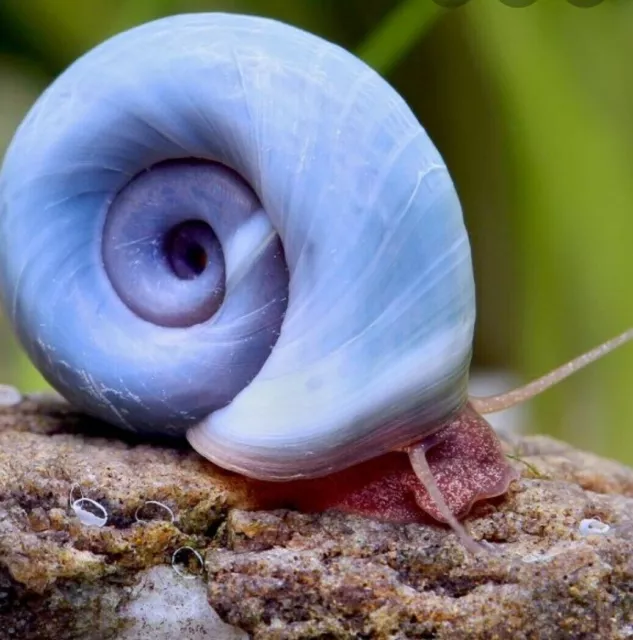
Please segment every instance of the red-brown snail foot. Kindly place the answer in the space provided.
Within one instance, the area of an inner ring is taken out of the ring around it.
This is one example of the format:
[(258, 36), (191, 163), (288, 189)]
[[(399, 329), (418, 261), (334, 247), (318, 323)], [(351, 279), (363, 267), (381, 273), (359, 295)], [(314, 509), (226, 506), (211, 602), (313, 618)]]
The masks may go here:
[(257, 503), (263, 508), (291, 508), (306, 512), (319, 512), (334, 510), (361, 515), (381, 520), (402, 523), (429, 522), (428, 515), (440, 522), (446, 522), (441, 509), (431, 496), (430, 492), (413, 470), (410, 455), (417, 450), (425, 456), (434, 480), (450, 511), (459, 518), (466, 516), (475, 502), (503, 495), (518, 474), (509, 464), (497, 435), (487, 421), (468, 405), (441, 429), (401, 452), (392, 452), (323, 478), (282, 483), (253, 482)]

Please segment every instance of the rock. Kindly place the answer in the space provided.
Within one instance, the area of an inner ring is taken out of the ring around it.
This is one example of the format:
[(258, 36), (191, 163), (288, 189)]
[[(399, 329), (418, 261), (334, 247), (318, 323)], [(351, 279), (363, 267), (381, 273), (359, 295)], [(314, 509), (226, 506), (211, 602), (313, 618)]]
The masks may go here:
[[(200, 604), (200, 582), (180, 577), (170, 566), (173, 552), (187, 545), (203, 551), (215, 540), (218, 528), (223, 525), (232, 506), (249, 506), (249, 500), (239, 487), (243, 485), (187, 449), (148, 445), (71, 411), (67, 405), (57, 398), (34, 398), (13, 407), (0, 409), (0, 639), (71, 639), (142, 638), (141, 628), (155, 638), (176, 638), (169, 628), (189, 611), (193, 602)], [(206, 629), (208, 638), (235, 638), (234, 632), (219, 632), (213, 610), (207, 605), (207, 611), (183, 628), (193, 640)], [(99, 505), (107, 515), (105, 526), (89, 526), (90, 500)], [(150, 501), (162, 503), (174, 513), (174, 523), (167, 510), (147, 508)], [(170, 570), (169, 579), (151, 572), (162, 565)], [(164, 630), (157, 630), (156, 614), (163, 610)]]
[[(547, 438), (526, 436), (507, 448), (522, 477), (504, 498), (478, 505), (464, 523), (473, 537), (486, 542), (489, 554), (468, 556), (450, 531), (435, 524), (396, 525), (338, 513), (304, 514), (290, 510), (256, 511), (258, 487), (205, 461), (181, 444), (147, 443), (73, 412), (61, 400), (38, 397), (0, 408), (0, 639), (45, 639), (242, 638), (268, 639), (305, 638), (451, 638), (633, 638), (633, 470)], [(184, 546), (196, 550), (205, 563), (203, 579), (196, 555), (188, 551), (189, 566), (171, 567), (173, 553)], [(90, 499), (108, 514), (104, 525)]]
[(195, 579), (191, 582), (185, 580), (170, 567), (164, 566), (156, 566), (142, 573), (142, 578), (133, 597), (119, 611), (122, 618), (131, 621), (131, 625), (117, 635), (117, 640), (146, 640), (186, 638), (186, 640), (212, 640), (216, 638), (227, 640), (246, 640), (247, 634), (222, 623), (217, 614), (208, 604), (206, 585), (202, 579)]

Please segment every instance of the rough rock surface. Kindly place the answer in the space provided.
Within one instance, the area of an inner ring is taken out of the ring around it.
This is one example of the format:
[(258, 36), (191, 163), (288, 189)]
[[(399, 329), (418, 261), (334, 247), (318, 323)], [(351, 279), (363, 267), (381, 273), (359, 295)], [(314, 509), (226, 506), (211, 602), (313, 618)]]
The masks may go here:
[[(252, 511), (255, 501), (251, 484), (220, 470), (187, 449), (142, 442), (73, 413), (62, 403), (33, 398), (0, 407), (0, 639), (213, 638), (283, 639), (288, 638), (451, 638), (633, 638), (633, 470), (546, 438), (524, 438), (507, 448), (522, 476), (505, 498), (479, 505), (465, 523), (471, 535), (485, 543), (491, 553), (475, 557), (467, 555), (449, 530), (435, 525), (394, 525), (342, 514), (303, 514), (289, 510)], [(183, 577), (170, 566), (173, 553), (182, 546), (197, 550), (205, 562), (203, 575), (193, 552), (189, 568), (179, 567)], [(108, 515), (105, 527), (78, 508), (91, 509), (88, 502), (69, 504), (83, 496), (99, 503)], [(158, 501), (173, 511), (174, 522), (169, 512), (147, 501)]]

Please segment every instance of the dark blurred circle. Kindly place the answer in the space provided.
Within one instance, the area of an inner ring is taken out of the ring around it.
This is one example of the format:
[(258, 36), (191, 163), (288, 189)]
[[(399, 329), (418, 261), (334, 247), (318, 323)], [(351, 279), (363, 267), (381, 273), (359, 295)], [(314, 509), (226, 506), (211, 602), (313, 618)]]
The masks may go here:
[(571, 4), (577, 7), (584, 8), (589, 8), (594, 7), (601, 4), (602, 0), (568, 0)]
[(457, 8), (466, 4), (470, 0), (432, 0), (437, 4), (445, 8)]
[(510, 7), (517, 8), (525, 8), (529, 6), (534, 4), (538, 0), (501, 0), (503, 4)]

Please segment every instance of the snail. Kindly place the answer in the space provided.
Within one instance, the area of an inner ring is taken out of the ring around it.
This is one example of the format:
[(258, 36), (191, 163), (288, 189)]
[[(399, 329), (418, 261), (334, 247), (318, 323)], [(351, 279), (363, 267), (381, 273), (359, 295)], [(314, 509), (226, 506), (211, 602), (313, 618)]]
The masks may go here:
[(172, 16), (141, 25), (105, 41), (76, 61), (43, 93), (19, 127), (7, 151), (0, 174), (0, 293), (5, 312), (31, 359), (54, 388), (78, 409), (115, 425), (147, 434), (184, 435), (198, 453), (226, 470), (275, 486), (303, 486), (322, 504), (404, 521), (418, 508), (449, 524), (471, 550), (478, 550), (459, 522), (476, 500), (505, 494), (515, 475), (483, 414), (523, 401), (630, 338), (631, 330), (527, 387), (492, 398), (469, 398), (467, 387), (475, 319), (475, 291), (469, 241), (457, 192), (440, 154), (406, 103), (380, 75), (342, 48), (292, 26), (260, 17), (214, 13)]

